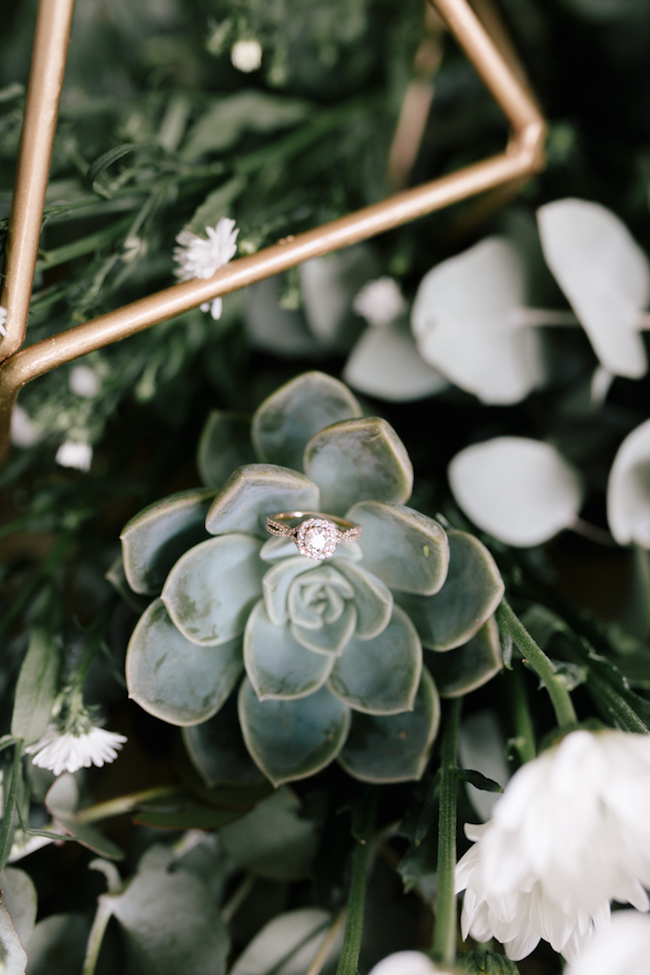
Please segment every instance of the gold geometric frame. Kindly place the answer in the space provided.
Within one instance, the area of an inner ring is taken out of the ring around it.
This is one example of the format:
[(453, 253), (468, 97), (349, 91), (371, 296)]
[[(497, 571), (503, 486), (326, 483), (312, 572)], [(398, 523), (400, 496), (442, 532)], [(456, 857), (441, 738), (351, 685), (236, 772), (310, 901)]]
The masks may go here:
[(289, 236), (255, 254), (235, 260), (217, 271), (213, 277), (180, 283), (64, 331), (21, 350), (25, 336), (53, 144), (75, 0), (40, 0), (8, 235), (4, 286), (0, 302), (7, 309), (6, 336), (0, 343), (0, 462), (10, 450), (9, 432), (11, 416), (18, 393), (25, 384), (59, 366), (150, 327), (212, 299), (287, 270), (309, 260), (369, 238), (476, 194), (517, 181), (543, 168), (546, 123), (511, 57), (504, 55), (466, 0), (434, 0), (435, 5), (511, 124), (511, 134), (504, 152), (445, 176), (390, 196), (385, 200), (294, 237)]

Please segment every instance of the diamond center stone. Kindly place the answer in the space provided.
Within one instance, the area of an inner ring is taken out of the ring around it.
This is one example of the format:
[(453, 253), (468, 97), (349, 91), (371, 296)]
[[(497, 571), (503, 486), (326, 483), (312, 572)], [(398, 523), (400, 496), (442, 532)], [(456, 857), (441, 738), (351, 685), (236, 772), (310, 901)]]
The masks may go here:
[(305, 544), (309, 547), (319, 551), (322, 551), (325, 547), (327, 540), (325, 533), (321, 530), (317, 529), (312, 529), (305, 534)]
[(340, 533), (335, 524), (326, 519), (316, 518), (310, 518), (301, 524), (297, 529), (294, 541), (298, 549), (303, 556), (317, 560), (328, 558), (333, 554), (340, 539)]

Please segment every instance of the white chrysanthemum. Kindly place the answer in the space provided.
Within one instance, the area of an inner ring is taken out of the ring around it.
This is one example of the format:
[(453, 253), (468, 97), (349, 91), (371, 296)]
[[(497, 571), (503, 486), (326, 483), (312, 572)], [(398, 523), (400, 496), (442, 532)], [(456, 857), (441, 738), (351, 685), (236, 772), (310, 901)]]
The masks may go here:
[(39, 741), (24, 750), (32, 756), (32, 762), (39, 767), (53, 771), (58, 776), (64, 771), (72, 773), (83, 767), (87, 768), (93, 765), (100, 767), (115, 760), (120, 749), (127, 740), (123, 735), (105, 730), (94, 725), (85, 733), (76, 736), (72, 731), (61, 733), (56, 723), (51, 723)]
[(231, 50), (231, 61), (234, 67), (240, 71), (246, 73), (250, 73), (260, 68), (262, 60), (262, 48), (259, 42), (254, 39), (236, 41)]
[(576, 961), (565, 969), (564, 975), (647, 975), (650, 965), (650, 916), (627, 910), (614, 913), (610, 925), (597, 932), (588, 947), (580, 953)]
[(70, 389), (74, 394), (83, 398), (92, 399), (97, 396), (101, 388), (101, 380), (93, 368), (84, 364), (80, 364), (72, 368), (69, 374), (68, 380)]
[(7, 333), (5, 325), (8, 313), (6, 308), (4, 306), (0, 306), (0, 336), (5, 337)]
[(392, 323), (406, 311), (406, 302), (397, 283), (392, 277), (386, 276), (368, 282), (363, 286), (354, 299), (352, 308), (371, 325), (377, 327), (384, 327)]
[(609, 922), (611, 901), (628, 902), (641, 911), (647, 911), (650, 905), (645, 889), (650, 883), (650, 736), (607, 730), (592, 733), (580, 729), (566, 736), (561, 743), (524, 766), (513, 776), (495, 807), (493, 819), (483, 826), (466, 826), (466, 835), (476, 842), (456, 866), (456, 890), (465, 890), (461, 931), (483, 943), (493, 937), (503, 943), (510, 958), (517, 961), (530, 953), (542, 937), (572, 962), (594, 930)]
[[(205, 279), (212, 277), (218, 269), (228, 263), (235, 254), (237, 249), (236, 240), (240, 230), (235, 228), (235, 221), (223, 216), (214, 227), (206, 227), (207, 240), (186, 229), (177, 235), (176, 240), (179, 246), (174, 249), (173, 256), (179, 266), (174, 273), (182, 282), (198, 278)], [(219, 297), (200, 305), (202, 311), (209, 311), (215, 320), (221, 317), (223, 300)]]
[(89, 471), (92, 461), (93, 451), (91, 445), (83, 442), (65, 441), (59, 447), (55, 456), (55, 460), (59, 465), (84, 471)]

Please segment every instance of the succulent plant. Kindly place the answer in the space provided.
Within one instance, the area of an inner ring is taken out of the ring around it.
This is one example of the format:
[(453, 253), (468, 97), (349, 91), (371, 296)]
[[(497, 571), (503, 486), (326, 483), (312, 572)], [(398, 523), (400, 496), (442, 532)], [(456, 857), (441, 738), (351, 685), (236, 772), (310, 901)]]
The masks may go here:
[[(184, 729), (185, 742), (193, 760), (208, 783), (250, 780), (263, 773), (275, 785), (309, 776), (336, 759), (349, 774), (364, 781), (393, 782), (420, 778), (426, 765), (439, 721), (439, 695), (459, 695), (489, 680), (501, 667), (497, 627), (492, 617), (504, 588), (492, 556), (477, 539), (461, 531), (445, 531), (437, 521), (407, 506), (414, 474), (404, 445), (384, 418), (366, 417), (346, 385), (315, 371), (295, 379), (271, 395), (256, 411), (251, 425), (252, 455), (245, 422), (223, 413), (211, 414), (199, 447), (199, 467), (209, 487), (174, 495), (148, 507), (127, 524), (122, 534), (124, 571), (131, 590), (154, 598), (137, 623), (128, 648), (126, 669), (129, 693), (147, 712)], [(293, 538), (269, 535), (266, 518), (292, 511), (315, 513), (327, 520), (343, 518), (362, 528), (358, 541), (341, 540), (328, 559), (300, 555)], [(238, 683), (237, 713), (230, 697)]]

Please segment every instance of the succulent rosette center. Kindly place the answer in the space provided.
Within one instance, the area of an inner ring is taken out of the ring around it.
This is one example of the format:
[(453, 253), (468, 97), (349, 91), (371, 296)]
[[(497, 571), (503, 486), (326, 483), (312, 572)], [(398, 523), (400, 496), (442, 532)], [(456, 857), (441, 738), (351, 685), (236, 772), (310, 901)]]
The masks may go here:
[[(362, 416), (359, 405), (345, 385), (319, 373), (309, 373), (282, 387), (256, 410), (251, 429), (254, 463), (243, 422), (217, 412), (210, 416), (199, 447), (199, 468), (210, 487), (173, 496), (151, 506), (130, 521), (122, 533), (124, 573), (131, 591), (155, 597), (136, 625), (127, 654), (127, 681), (131, 696), (150, 713), (182, 727), (191, 759), (209, 783), (248, 780), (262, 773), (276, 785), (313, 774), (335, 759), (352, 775), (366, 781), (400, 781), (420, 777), (426, 765), (439, 720), (438, 684), (444, 694), (459, 694), (488, 680), (501, 666), (494, 613), (504, 588), (490, 554), (476, 539), (462, 532), (447, 532), (434, 520), (406, 506), (412, 487), (412, 468), (404, 446), (386, 420)], [(300, 541), (267, 531), (267, 519), (284, 512), (307, 512), (294, 519)], [(359, 541), (341, 539), (338, 524), (360, 525)], [(228, 701), (238, 684), (236, 713)], [(227, 469), (233, 458), (242, 462), (232, 473)]]

